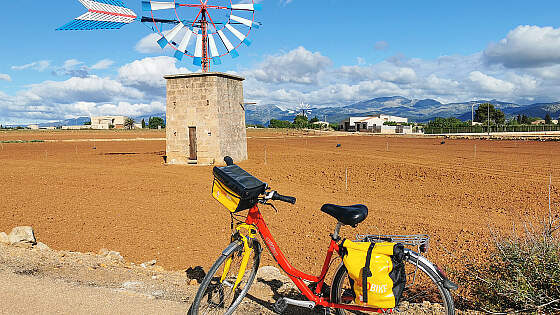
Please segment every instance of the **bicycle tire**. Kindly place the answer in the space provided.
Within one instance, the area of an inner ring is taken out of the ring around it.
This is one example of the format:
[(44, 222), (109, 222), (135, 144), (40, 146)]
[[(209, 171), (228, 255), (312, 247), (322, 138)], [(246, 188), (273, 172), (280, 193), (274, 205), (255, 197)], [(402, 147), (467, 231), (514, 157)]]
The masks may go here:
[[(425, 264), (421, 261), (418, 261), (408, 254), (405, 258), (405, 266), (407, 274), (407, 285), (412, 272), (418, 267), (415, 281), (424, 281), (422, 285), (431, 284), (432, 288), (420, 288), (420, 292), (426, 291), (432, 303), (441, 305), (432, 311), (433, 314), (455, 315), (455, 309), (453, 299), (450, 291), (442, 285), (443, 283), (438, 282), (439, 276)], [(349, 285), (344, 285), (345, 279), (347, 282), (348, 274), (346, 267), (341, 263), (337, 270), (331, 286), (331, 302), (341, 304), (343, 294), (354, 294), (350, 290)], [(394, 314), (398, 314), (401, 312), (408, 314), (415, 314), (414, 310), (400, 309), (398, 307), (408, 304), (402, 302), (409, 302), (408, 306), (419, 304), (424, 300), (418, 300), (418, 296), (408, 296), (412, 292), (419, 292), (413, 291), (412, 287), (405, 290), (398, 306), (393, 311)], [(358, 314), (365, 314), (362, 312), (350, 311), (342, 309), (335, 309), (335, 315)], [(435, 294), (431, 290), (437, 288), (438, 297), (432, 296)], [(428, 277), (424, 279), (418, 279), (424, 277)]]
[[(236, 260), (240, 261), (243, 253), (243, 243), (239, 241), (232, 242), (222, 253), (215, 262), (206, 275), (201, 283), (194, 300), (189, 310), (188, 314), (192, 315), (215, 314), (232, 314), (239, 305), (248, 292), (252, 284), (255, 279), (260, 261), (261, 248), (259, 243), (255, 240), (253, 243), (253, 260), (250, 259), (243, 280), (236, 289), (231, 303), (225, 302), (225, 293), (229, 289), (230, 293), (232, 287), (231, 283), (235, 282), (238, 272)], [(220, 283), (224, 264), (229, 257), (233, 257), (233, 261), (228, 276), (224, 282)], [(216, 292), (219, 302), (212, 301)], [(207, 311), (206, 305), (212, 308), (211, 312)], [(253, 262), (251, 267), (251, 261)]]

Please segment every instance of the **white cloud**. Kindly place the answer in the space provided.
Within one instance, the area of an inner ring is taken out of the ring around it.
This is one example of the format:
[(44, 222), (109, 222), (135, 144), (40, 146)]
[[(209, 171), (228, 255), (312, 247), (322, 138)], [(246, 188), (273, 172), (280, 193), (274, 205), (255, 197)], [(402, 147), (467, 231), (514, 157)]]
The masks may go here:
[(38, 71), (43, 71), (47, 69), (50, 65), (50, 61), (44, 60), (40, 61), (38, 61), (31, 63), (23, 65), (17, 66), (12, 66), (11, 69), (14, 70), (23, 70), (30, 69)]
[(504, 81), (485, 74), (479, 71), (472, 71), (469, 76), (470, 81), (474, 83), (484, 92), (498, 93), (502, 93), (507, 96), (514, 91), (515, 85), (510, 82)]
[(314, 53), (307, 50), (303, 47), (299, 47), (283, 55), (271, 56), (266, 57), (264, 61), (254, 70), (247, 74), (262, 82), (275, 83), (286, 83), (309, 84), (317, 83), (319, 73), (331, 65), (331, 60), (317, 52)]
[(489, 63), (501, 64), (509, 68), (541, 67), (560, 64), (560, 28), (544, 27), (524, 25), (526, 26), (520, 26), (509, 32), (505, 38), (496, 43), (492, 43), (484, 50), (484, 56)]
[(89, 71), (88, 67), (84, 65), (84, 63), (78, 60), (74, 59), (70, 59), (65, 61), (63, 65), (54, 69), (51, 73), (56, 76), (63, 76), (76, 77), (85, 78), (89, 75)]
[(165, 84), (165, 80), (162, 76), (170, 74), (187, 73), (192, 72), (185, 68), (177, 68), (177, 59), (166, 56), (162, 56), (158, 57), (150, 57), (132, 62), (123, 66), (118, 70), (119, 78), (126, 85), (139, 87), (150, 87), (163, 88)]
[(92, 70), (101, 70), (106, 69), (113, 65), (114, 63), (115, 62), (109, 59), (104, 59), (102, 60), (101, 60), (92, 66), (91, 67)]
[(152, 33), (144, 37), (136, 44), (135, 49), (138, 52), (146, 54), (157, 53), (161, 53), (162, 51), (161, 47), (157, 44), (157, 42), (160, 38), (161, 36), (156, 33)]
[(8, 81), (8, 82), (12, 81), (11, 77), (7, 74), (4, 74), (0, 73), (0, 81)]

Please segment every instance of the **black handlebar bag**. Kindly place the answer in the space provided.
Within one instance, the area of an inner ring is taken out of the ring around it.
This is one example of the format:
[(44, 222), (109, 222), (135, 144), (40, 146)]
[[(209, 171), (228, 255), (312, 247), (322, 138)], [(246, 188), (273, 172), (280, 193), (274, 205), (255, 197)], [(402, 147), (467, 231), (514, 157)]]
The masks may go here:
[(265, 192), (267, 185), (238, 166), (236, 164), (222, 167), (214, 167), (213, 171), (214, 177), (212, 192), (213, 197), (233, 213), (249, 209), (256, 205), (258, 201), (258, 197)]

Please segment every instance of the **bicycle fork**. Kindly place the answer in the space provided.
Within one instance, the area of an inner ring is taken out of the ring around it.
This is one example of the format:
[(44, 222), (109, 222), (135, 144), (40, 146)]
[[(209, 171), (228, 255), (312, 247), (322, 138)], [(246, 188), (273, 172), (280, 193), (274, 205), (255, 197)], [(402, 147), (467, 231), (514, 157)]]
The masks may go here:
[[(237, 287), (241, 282), (246, 270), (251, 254), (253, 250), (253, 246), (257, 231), (255, 227), (249, 224), (241, 223), (236, 226), (237, 232), (232, 236), (232, 240), (237, 239), (241, 239), (243, 243), (243, 255), (241, 263), (237, 277), (235, 282), (232, 288), (232, 291), (235, 291)], [(233, 258), (233, 253), (226, 261), (224, 267), (223, 273), (220, 280), (220, 284), (224, 282), (229, 272)], [(246, 230), (245, 236), (241, 232), (242, 230)]]

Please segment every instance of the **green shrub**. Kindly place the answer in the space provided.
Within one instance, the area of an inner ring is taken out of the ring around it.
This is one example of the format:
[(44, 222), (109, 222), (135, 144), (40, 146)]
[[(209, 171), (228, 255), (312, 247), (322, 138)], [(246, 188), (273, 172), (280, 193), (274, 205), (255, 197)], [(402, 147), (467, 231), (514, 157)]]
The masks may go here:
[(481, 264), (472, 263), (467, 265), (466, 270), (460, 273), (459, 282), (463, 288), (463, 297), (468, 307), (474, 307), (489, 312), (525, 312), (554, 313), (560, 311), (560, 239), (554, 233), (558, 228), (558, 221), (550, 219), (539, 229), (525, 227), (525, 233), (520, 235), (515, 233), (509, 236), (493, 235), (491, 248), (485, 263)]

